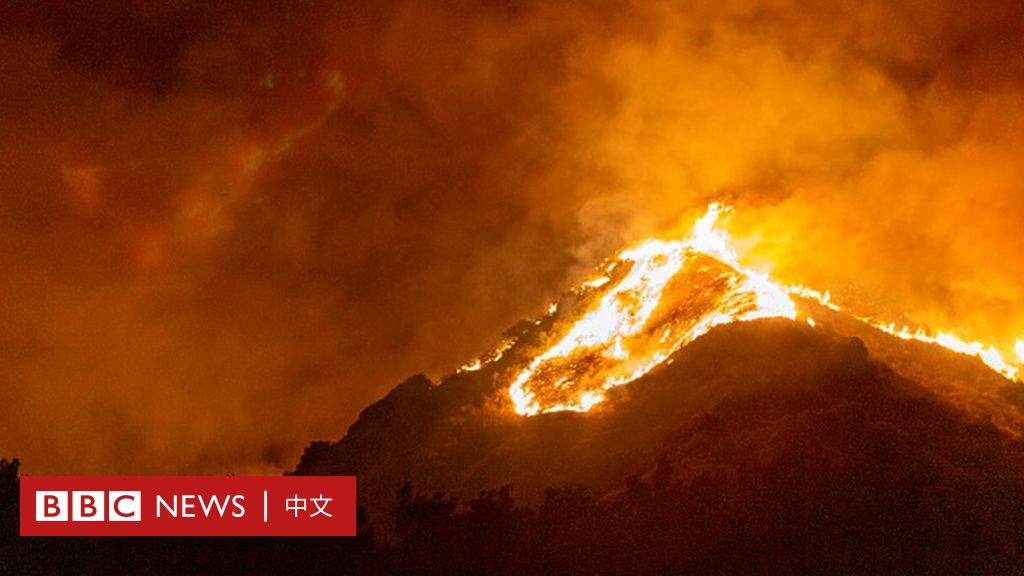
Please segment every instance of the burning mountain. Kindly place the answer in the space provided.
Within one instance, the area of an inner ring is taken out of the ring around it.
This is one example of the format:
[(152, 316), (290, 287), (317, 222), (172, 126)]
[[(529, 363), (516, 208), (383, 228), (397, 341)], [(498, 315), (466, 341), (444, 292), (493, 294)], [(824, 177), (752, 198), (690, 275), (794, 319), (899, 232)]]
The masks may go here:
[[(741, 264), (719, 222), (730, 208), (713, 203), (683, 240), (650, 239), (619, 253), (534, 321), (524, 321), (510, 329), (497, 347), (436, 384), (421, 376), (411, 378), (365, 411), (338, 443), (317, 442), (307, 450), (295, 473), (360, 475), (360, 496), (372, 515), (389, 510), (398, 486), (409, 479), (422, 488), (464, 494), (509, 483), (528, 501), (536, 501), (546, 488), (582, 482), (600, 491), (613, 491), (625, 476), (648, 473), (658, 463), (669, 462), (679, 479), (694, 478), (709, 471), (734, 475), (750, 466), (777, 466), (794, 450), (820, 464), (822, 458), (843, 469), (874, 455), (873, 442), (906, 451), (913, 463), (927, 455), (981, 483), (994, 472), (1024, 480), (1024, 385), (1013, 379), (1023, 361), (1024, 342), (1017, 341), (1016, 359), (992, 346), (963, 340), (950, 332), (905, 328), (845, 311), (827, 293), (800, 286), (787, 286)], [(805, 444), (821, 441), (824, 453), (808, 454)]]
[[(567, 410), (584, 412), (603, 400), (606, 390), (632, 382), (668, 358), (674, 352), (718, 325), (769, 317), (797, 318), (797, 301), (809, 299), (834, 312), (843, 312), (825, 293), (804, 287), (786, 287), (772, 281), (767, 275), (741, 266), (725, 232), (716, 228), (720, 216), (730, 209), (714, 202), (695, 225), (689, 238), (673, 241), (650, 239), (619, 254), (573, 292), (583, 301), (565, 321), (558, 321), (551, 331), (554, 343), (532, 359), (509, 386), (509, 395), (520, 416)], [(1013, 379), (1020, 367), (992, 345), (966, 341), (949, 332), (930, 333), (854, 315), (854, 319), (903, 339), (935, 344), (966, 355), (975, 356), (1008, 379)], [(1024, 362), (1024, 339), (1016, 341), (1017, 362)], [(512, 342), (506, 342), (486, 362), (499, 358)], [(478, 370), (484, 361), (475, 360), (462, 370)], [(806, 321), (814, 327), (816, 321), (805, 313)], [(558, 312), (557, 304), (550, 309), (551, 314)]]
[(571, 324), (567, 333), (548, 349), (534, 358), (508, 389), (518, 415), (527, 415), (564, 410), (585, 411), (602, 400), (607, 389), (631, 382), (668, 358), (673, 352), (719, 324), (776, 316), (795, 318), (795, 307), (783, 290), (762, 275), (740, 268), (722, 233), (713, 228), (723, 208), (714, 203), (696, 225), (690, 238), (679, 241), (649, 240), (626, 251), (602, 268), (601, 275), (584, 283), (578, 291), (593, 291), (596, 304)]

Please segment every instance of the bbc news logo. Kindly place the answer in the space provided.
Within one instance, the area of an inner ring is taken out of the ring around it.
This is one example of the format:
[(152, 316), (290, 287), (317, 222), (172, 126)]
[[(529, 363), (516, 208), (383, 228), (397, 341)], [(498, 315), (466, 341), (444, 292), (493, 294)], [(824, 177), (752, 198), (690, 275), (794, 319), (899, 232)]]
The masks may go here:
[[(40, 522), (61, 522), (70, 520), (76, 522), (115, 521), (141, 521), (140, 509), (141, 491), (41, 491), (35, 492), (35, 521)], [(109, 507), (105, 504), (109, 502)]]
[(21, 478), (21, 502), (20, 531), (22, 536), (260, 536), (355, 536), (355, 477), (40, 477), (26, 476)]

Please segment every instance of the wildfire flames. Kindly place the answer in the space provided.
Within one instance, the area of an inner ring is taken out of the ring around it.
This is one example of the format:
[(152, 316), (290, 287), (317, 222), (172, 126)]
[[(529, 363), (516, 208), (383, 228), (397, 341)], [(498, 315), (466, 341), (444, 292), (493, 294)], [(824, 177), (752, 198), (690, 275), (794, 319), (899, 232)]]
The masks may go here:
[[(552, 344), (538, 354), (515, 377), (507, 390), (516, 411), (520, 416), (567, 410), (584, 412), (604, 400), (606, 391), (637, 379), (668, 359), (674, 352), (718, 325), (769, 317), (797, 318), (795, 298), (809, 298), (835, 311), (843, 311), (831, 301), (830, 294), (800, 286), (788, 287), (772, 281), (768, 275), (740, 266), (727, 233), (715, 227), (721, 215), (731, 209), (714, 202), (694, 226), (690, 237), (680, 240), (649, 239), (622, 252), (574, 290), (591, 304), (579, 318), (559, 326)], [(976, 357), (1007, 378), (1013, 379), (1024, 360), (1024, 339), (1016, 341), (1014, 361), (993, 346), (964, 340), (943, 330), (933, 334), (859, 316), (851, 316), (902, 339), (923, 341)], [(461, 371), (472, 371), (498, 359), (515, 341), (505, 340), (495, 351), (462, 367)], [(552, 305), (548, 314), (554, 314), (558, 306)], [(814, 319), (805, 319), (814, 327)]]
[(619, 254), (603, 271), (603, 275), (585, 282), (584, 289), (604, 290), (595, 307), (574, 323), (564, 336), (536, 358), (516, 377), (508, 390), (518, 413), (526, 415), (562, 410), (586, 411), (604, 399), (604, 391), (640, 377), (668, 358), (673, 352), (719, 324), (775, 316), (796, 318), (795, 306), (783, 288), (770, 281), (767, 276), (740, 267), (724, 233), (714, 227), (725, 207), (714, 203), (696, 224), (689, 239), (673, 241), (651, 239)]

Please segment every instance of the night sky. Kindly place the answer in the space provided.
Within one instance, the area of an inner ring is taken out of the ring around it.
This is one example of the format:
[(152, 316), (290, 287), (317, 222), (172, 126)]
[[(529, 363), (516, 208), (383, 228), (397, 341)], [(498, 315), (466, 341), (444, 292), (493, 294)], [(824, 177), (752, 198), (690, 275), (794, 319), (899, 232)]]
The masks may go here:
[(273, 473), (292, 468), (309, 440), (339, 438), (361, 409), (413, 372), (439, 377), (496, 343), (506, 327), (538, 313), (602, 259), (632, 242), (688, 224), (711, 200), (726, 200), (738, 209), (730, 226), (746, 262), (787, 281), (812, 285), (879, 317), (921, 322), (1007, 347), (1024, 334), (1024, 9), (1020, 2), (697, 1), (684, 3), (407, 2), (4, 2), (0, 17), (0, 456), (22, 458), (27, 473)]

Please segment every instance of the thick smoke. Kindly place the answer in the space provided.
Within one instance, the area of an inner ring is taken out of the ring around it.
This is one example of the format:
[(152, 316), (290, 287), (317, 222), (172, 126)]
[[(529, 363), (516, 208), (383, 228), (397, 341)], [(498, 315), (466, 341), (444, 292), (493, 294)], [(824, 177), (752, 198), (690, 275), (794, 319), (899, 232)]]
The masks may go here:
[(782, 278), (824, 288), (867, 313), (903, 321), (902, 315), (1005, 345), (1024, 333), (1024, 321), (1012, 306), (1024, 298), (1024, 168), (1024, 9), (1019, 2), (946, 2), (760, 2), (635, 3), (466, 2), (248, 3), (233, 8), (197, 3), (7, 3), (0, 11), (0, 292), (0, 453), (24, 458), (29, 473), (270, 471), (290, 467), (310, 437), (338, 437), (360, 408), (413, 371), (441, 374), (486, 348), (517, 318), (535, 313), (586, 269), (632, 240), (673, 229), (712, 199), (726, 199), (739, 209), (731, 230), (746, 239), (745, 258)]

